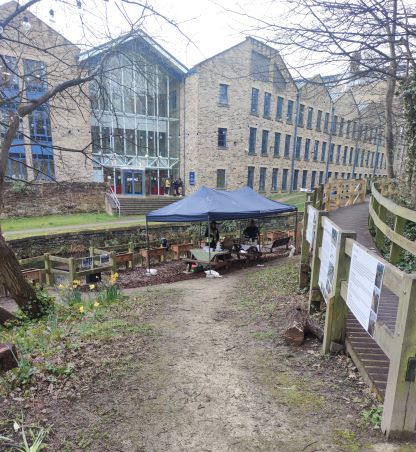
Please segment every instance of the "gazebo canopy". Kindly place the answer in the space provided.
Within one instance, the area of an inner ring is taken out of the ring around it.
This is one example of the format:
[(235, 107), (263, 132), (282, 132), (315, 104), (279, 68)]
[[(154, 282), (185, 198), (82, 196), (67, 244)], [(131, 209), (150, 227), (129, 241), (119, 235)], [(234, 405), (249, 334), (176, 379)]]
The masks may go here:
[(146, 215), (147, 221), (156, 222), (196, 222), (253, 218), (259, 218), (289, 212), (294, 212), (298, 209), (291, 205), (273, 201), (260, 195), (248, 187), (231, 191), (218, 190), (212, 189), (202, 186), (200, 189), (191, 195), (160, 209), (151, 212)]

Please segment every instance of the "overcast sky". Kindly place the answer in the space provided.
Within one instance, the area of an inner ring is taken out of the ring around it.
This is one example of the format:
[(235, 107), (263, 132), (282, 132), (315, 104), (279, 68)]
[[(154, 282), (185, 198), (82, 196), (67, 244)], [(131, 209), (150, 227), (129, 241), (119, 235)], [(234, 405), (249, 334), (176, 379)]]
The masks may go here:
[[(151, 0), (151, 3), (157, 12), (178, 23), (179, 30), (189, 38), (190, 42), (176, 29), (160, 19), (148, 18), (144, 20), (143, 28), (186, 66), (191, 67), (197, 63), (236, 44), (245, 38), (244, 32), (247, 28), (248, 21), (239, 16), (226, 11), (224, 9), (243, 11), (261, 17), (279, 16), (277, 9), (280, 3), (267, 0), (202, 0)], [(43, 0), (31, 10), (42, 19), (73, 42), (78, 44), (82, 41), (80, 29), (81, 17), (84, 22), (91, 25), (89, 45), (93, 44), (95, 39), (104, 39), (110, 34), (115, 37), (122, 31), (128, 31), (128, 21), (117, 6), (117, 0), (82, 0), (83, 10), (68, 6), (64, 4), (76, 5), (76, 0)], [(126, 6), (126, 14), (131, 21), (137, 20), (139, 8), (135, 6)], [(51, 8), (54, 12), (54, 18), (49, 15)], [(109, 24), (108, 30), (105, 30), (104, 23)], [(0, 0), (0, 5), (7, 1)]]

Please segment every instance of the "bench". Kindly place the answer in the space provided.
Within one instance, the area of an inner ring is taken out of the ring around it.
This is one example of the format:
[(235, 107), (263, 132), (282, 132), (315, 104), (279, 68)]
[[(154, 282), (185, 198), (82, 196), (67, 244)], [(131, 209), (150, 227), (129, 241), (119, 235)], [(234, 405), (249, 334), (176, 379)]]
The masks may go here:
[(262, 251), (265, 252), (273, 253), (274, 251), (273, 250), (280, 247), (285, 246), (287, 251), (288, 250), (289, 244), (292, 238), (293, 237), (288, 236), (286, 237), (280, 238), (273, 241), (271, 244), (262, 246)]

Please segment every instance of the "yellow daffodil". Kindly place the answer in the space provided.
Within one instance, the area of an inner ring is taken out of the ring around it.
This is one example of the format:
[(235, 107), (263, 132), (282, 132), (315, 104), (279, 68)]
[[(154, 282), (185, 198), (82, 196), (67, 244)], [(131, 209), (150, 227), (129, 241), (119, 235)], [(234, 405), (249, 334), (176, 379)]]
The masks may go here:
[(90, 284), (89, 287), (90, 290), (94, 290), (95, 289), (95, 285), (94, 284)]
[(95, 306), (96, 308), (101, 304), (99, 302), (95, 302), (94, 304), (94, 308)]
[(82, 315), (84, 312), (84, 306), (80, 306), (79, 309), (79, 311)]
[(73, 280), (72, 285), (73, 288), (76, 288), (80, 286), (81, 285), (81, 281), (79, 280)]
[(59, 284), (58, 287), (58, 289), (62, 290), (66, 288), (65, 287), (63, 284)]

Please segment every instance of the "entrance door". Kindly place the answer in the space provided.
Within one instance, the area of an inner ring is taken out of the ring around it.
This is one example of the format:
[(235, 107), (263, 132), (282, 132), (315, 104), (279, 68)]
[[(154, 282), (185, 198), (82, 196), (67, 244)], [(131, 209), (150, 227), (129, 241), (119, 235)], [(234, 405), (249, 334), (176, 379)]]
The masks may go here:
[(136, 171), (125, 170), (123, 173), (123, 191), (125, 195), (144, 195), (144, 176), (143, 171)]

